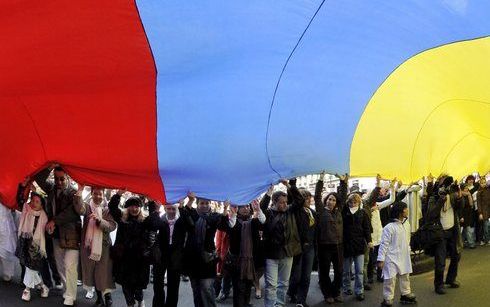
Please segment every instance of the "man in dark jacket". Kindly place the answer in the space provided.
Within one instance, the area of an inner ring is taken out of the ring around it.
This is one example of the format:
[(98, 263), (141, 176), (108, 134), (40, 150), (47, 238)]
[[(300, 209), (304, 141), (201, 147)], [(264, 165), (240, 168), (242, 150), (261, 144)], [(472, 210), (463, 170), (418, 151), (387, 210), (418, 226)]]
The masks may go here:
[(185, 246), (184, 256), (186, 265), (185, 268), (191, 280), (191, 284), (193, 291), (194, 301), (195, 307), (203, 307), (216, 306), (214, 285), (214, 281), (216, 277), (217, 254), (214, 240), (217, 229), (226, 230), (228, 223), (232, 223), (236, 218), (236, 209), (233, 209), (229, 219), (227, 205), (224, 209), (223, 214), (215, 213), (211, 212), (210, 200), (202, 198), (197, 198), (197, 210), (192, 208), (192, 204), (196, 198), (192, 192), (188, 194), (189, 201), (182, 210), (182, 213), (189, 217), (190, 224), (188, 232), (188, 237)]
[[(301, 243), (298, 232), (295, 214), (303, 208), (304, 200), (296, 186), (296, 180), (292, 180), (288, 183), (285, 179), (280, 182), (286, 186), (293, 200), (292, 204), (288, 207), (288, 194), (278, 191), (273, 194), (272, 186), (261, 200), (260, 206), (266, 217), (266, 222), (264, 226), (264, 240), (266, 264), (265, 271), (266, 292), (265, 297), (265, 307), (285, 306), (286, 302), (286, 292), (288, 287), (293, 259), (293, 257), (301, 253)], [(269, 209), (269, 203), (272, 197), (272, 205)]]
[(47, 199), (46, 210), (49, 221), (46, 226), (47, 231), (51, 234), (53, 241), (54, 254), (58, 271), (61, 277), (65, 287), (64, 300), (64, 305), (73, 306), (76, 300), (77, 290), (79, 255), (81, 236), (81, 220), (80, 215), (85, 214), (85, 208), (82, 203), (74, 204), (74, 194), (81, 195), (83, 187), (77, 191), (71, 187), (69, 179), (63, 168), (57, 165), (54, 169), (54, 184), (47, 180), (51, 172), (49, 168), (42, 171), (35, 177), (35, 181), (48, 195)]
[[(453, 178), (448, 176), (442, 176), (433, 187), (430, 181), (426, 190), (430, 191), (427, 212), (425, 219), (429, 224), (441, 224), (443, 231), (443, 238), (434, 245), (432, 249), (435, 259), (435, 273), (434, 282), (435, 292), (439, 294), (445, 294), (444, 285), (444, 276), (446, 257), (450, 255), (450, 263), (445, 283), (452, 288), (459, 288), (459, 284), (456, 280), (462, 245), (461, 233), (459, 223), (460, 220), (458, 214), (461, 210), (462, 198), (462, 193), (457, 184), (453, 185)], [(455, 189), (455, 191), (450, 190)]]
[[(151, 213), (147, 219), (153, 219), (157, 221), (152, 223), (158, 230), (158, 248), (160, 249), (161, 259), (153, 267), (153, 285), (154, 291), (153, 306), (158, 307), (176, 307), (178, 303), (178, 297), (180, 281), (180, 277), (183, 266), (183, 254), (186, 235), (190, 222), (188, 222), (188, 216), (181, 214), (178, 205), (166, 204), (164, 206), (165, 214), (160, 218), (159, 205), (156, 205), (158, 209), (154, 209), (155, 213)], [(164, 288), (165, 273), (167, 276), (167, 297)]]
[(360, 301), (364, 300), (363, 274), (364, 262), (364, 255), (368, 247), (372, 249), (371, 229), (369, 217), (364, 210), (360, 209), (361, 199), (357, 193), (351, 193), (347, 200), (347, 204), (342, 211), (343, 221), (344, 257), (343, 280), (343, 289), (345, 295), (352, 295), (350, 272), (353, 261), (355, 266), (355, 291), (356, 298)]

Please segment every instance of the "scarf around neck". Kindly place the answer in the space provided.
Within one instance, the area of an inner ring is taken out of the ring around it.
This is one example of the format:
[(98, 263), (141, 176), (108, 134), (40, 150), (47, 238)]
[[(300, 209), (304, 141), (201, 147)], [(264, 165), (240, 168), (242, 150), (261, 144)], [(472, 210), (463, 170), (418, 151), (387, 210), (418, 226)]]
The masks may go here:
[[(27, 203), (23, 207), (18, 230), (18, 235), (19, 237), (28, 239), (32, 238), (32, 243), (34, 247), (39, 248), (40, 253), (42, 257), (46, 258), (45, 235), (45, 227), (48, 221), (47, 215), (44, 210), (36, 211), (31, 208)], [(34, 229), (36, 218), (38, 218), (38, 221), (35, 229)]]
[[(85, 238), (85, 247), (89, 249), (90, 251), (89, 259), (96, 261), (100, 261), (101, 257), (103, 240), (103, 232), (100, 227), (97, 226), (95, 218), (90, 218), (88, 222)], [(93, 213), (101, 220), (103, 219), (102, 214), (102, 204), (98, 205), (91, 200), (89, 205), (92, 213)]]

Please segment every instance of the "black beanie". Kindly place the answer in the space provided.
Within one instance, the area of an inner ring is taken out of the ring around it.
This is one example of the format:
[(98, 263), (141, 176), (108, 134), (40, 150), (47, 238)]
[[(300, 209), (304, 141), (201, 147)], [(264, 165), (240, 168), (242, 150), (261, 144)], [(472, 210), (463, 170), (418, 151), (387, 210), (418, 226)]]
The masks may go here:
[(142, 202), (140, 198), (138, 197), (130, 197), (125, 203), (124, 208), (127, 208), (131, 206), (135, 206), (142, 207)]

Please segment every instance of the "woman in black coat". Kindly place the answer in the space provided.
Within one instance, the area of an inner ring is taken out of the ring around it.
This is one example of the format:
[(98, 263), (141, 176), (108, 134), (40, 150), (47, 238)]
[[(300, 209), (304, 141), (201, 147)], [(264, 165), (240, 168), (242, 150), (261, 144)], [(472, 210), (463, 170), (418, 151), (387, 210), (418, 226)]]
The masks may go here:
[(134, 197), (129, 198), (124, 205), (126, 209), (122, 211), (119, 207), (122, 191), (118, 191), (111, 199), (109, 203), (109, 209), (111, 214), (118, 225), (117, 233), (115, 243), (112, 250), (113, 264), (113, 272), (116, 282), (121, 285), (128, 306), (134, 306), (136, 302), (140, 306), (144, 306), (143, 295), (143, 290), (147, 287), (149, 280), (150, 267), (144, 255), (147, 245), (147, 225), (144, 223), (145, 217), (141, 208), (143, 204), (140, 198)]

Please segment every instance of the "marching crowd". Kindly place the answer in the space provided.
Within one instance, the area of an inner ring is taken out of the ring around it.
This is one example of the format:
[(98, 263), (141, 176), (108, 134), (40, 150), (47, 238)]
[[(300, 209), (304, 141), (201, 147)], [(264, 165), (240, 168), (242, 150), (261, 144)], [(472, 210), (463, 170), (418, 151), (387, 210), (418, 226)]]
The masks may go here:
[[(340, 183), (336, 191), (324, 195), (324, 173), (320, 177), (313, 196), (307, 189), (298, 188), (295, 179), (281, 181), (285, 191), (275, 191), (272, 186), (262, 198), (247, 205), (232, 205), (227, 202), (213, 208), (211, 201), (188, 192), (187, 200), (174, 204), (161, 204), (138, 195), (92, 187), (88, 198), (83, 198), (84, 186), (74, 188), (62, 167), (55, 165), (40, 172), (33, 179), (27, 178), (19, 187), (17, 199), (20, 218), (16, 224), (13, 212), (0, 205), (0, 257), (4, 280), (9, 281), (14, 274), (15, 260), (21, 263), (24, 288), (21, 300), (30, 301), (33, 290), (38, 289), (41, 297), (48, 297), (51, 288), (63, 289), (64, 306), (75, 305), (79, 279), (88, 292), (95, 288), (97, 306), (111, 306), (115, 282), (121, 286), (127, 306), (145, 306), (143, 291), (153, 279), (153, 306), (174, 307), (178, 305), (180, 280), (190, 278), (195, 307), (215, 306), (233, 293), (233, 307), (249, 306), (253, 288), (257, 299), (263, 298), (259, 280), (264, 276), (265, 284), (264, 303), (266, 307), (285, 306), (288, 301), (299, 307), (306, 307), (312, 269), (317, 266), (321, 291), (327, 304), (342, 303), (345, 296), (353, 295), (361, 302), (373, 282), (383, 282), (383, 306), (392, 306), (394, 299), (395, 285), (399, 283), (402, 303), (417, 303), (411, 289), (409, 276), (412, 271), (411, 249), (423, 250), (435, 258), (434, 291), (443, 295), (447, 288), (458, 288), (457, 273), (462, 247), (475, 248), (477, 242), (490, 245), (490, 190), (483, 176), (478, 184), (470, 174), (462, 184), (445, 174), (436, 179), (429, 176), (421, 183), (415, 182), (405, 186), (395, 179), (384, 185), (379, 175), (376, 179), (376, 187), (369, 193), (348, 189), (348, 175), (338, 176)], [(411, 235), (407, 202), (411, 202), (411, 193), (419, 191), (422, 205), (421, 219), (416, 221), (421, 228)], [(448, 272), (444, 280), (446, 257), (450, 257)], [(111, 233), (117, 229), (115, 241), (111, 240)], [(54, 183), (47, 178), (54, 175)]]

